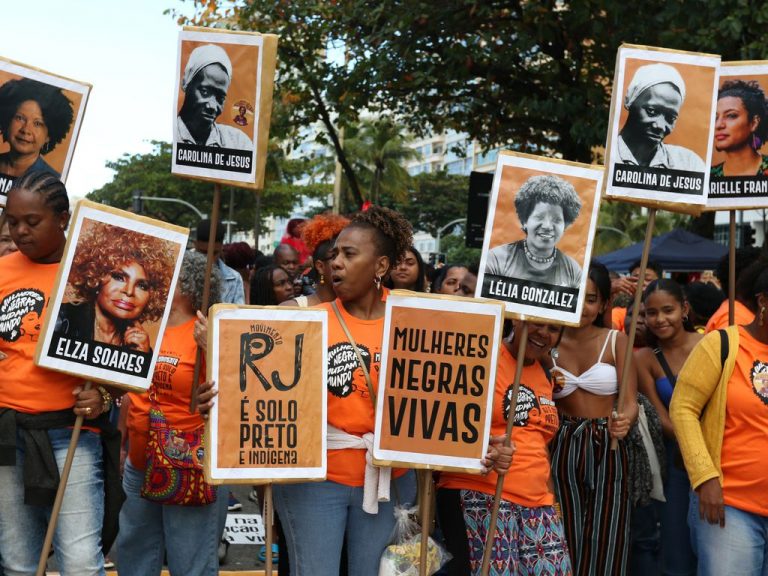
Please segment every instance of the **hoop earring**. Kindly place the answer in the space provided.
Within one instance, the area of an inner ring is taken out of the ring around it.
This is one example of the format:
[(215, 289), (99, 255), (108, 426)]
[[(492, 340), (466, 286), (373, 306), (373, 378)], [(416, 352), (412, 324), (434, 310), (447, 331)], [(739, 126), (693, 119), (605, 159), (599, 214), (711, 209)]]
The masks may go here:
[(763, 326), (764, 324), (764, 317), (766, 309), (765, 306), (762, 306), (759, 313), (759, 317), (758, 322), (759, 326)]
[(686, 313), (683, 317), (683, 322), (688, 322), (689, 318), (687, 314)]
[(377, 291), (380, 291), (381, 289), (381, 284), (382, 280), (381, 276), (375, 276), (374, 281)]

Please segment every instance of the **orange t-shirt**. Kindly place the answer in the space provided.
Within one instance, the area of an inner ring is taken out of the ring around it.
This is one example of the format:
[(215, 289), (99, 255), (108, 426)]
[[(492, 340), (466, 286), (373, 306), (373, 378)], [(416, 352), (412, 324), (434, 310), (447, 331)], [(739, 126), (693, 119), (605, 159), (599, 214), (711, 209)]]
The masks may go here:
[[(183, 431), (194, 431), (203, 425), (203, 420), (199, 413), (190, 414), (189, 409), (197, 347), (193, 337), (193, 330), (195, 318), (183, 324), (166, 328), (160, 347), (151, 385), (148, 394), (130, 393), (130, 406), (127, 419), (127, 425), (129, 441), (129, 455), (132, 465), (142, 471), (146, 465), (146, 449), (149, 433), (149, 410), (151, 406), (150, 393), (154, 398), (156, 403), (163, 413), (170, 426)], [(206, 374), (204, 368), (200, 374)]]
[[(328, 423), (349, 434), (359, 436), (374, 431), (375, 419), (372, 399), (369, 393), (365, 377), (353, 349), (329, 302), (320, 305), (328, 310), (328, 357), (327, 361)], [(373, 320), (361, 320), (350, 315), (345, 309), (342, 302), (337, 298), (336, 302), (342, 316), (359, 349), (370, 375), (375, 395), (378, 386), (384, 323), (384, 318)], [(332, 481), (350, 486), (363, 486), (367, 451), (360, 449), (348, 449), (338, 450), (328, 449), (327, 479)], [(397, 471), (396, 476), (403, 472)]]
[[(706, 325), (705, 332), (708, 333), (720, 329), (725, 328), (729, 326), (729, 301), (726, 299), (711, 317)], [(751, 323), (754, 319), (754, 314), (748, 308), (738, 301), (735, 301), (734, 314), (735, 324), (740, 326)]]
[(36, 413), (61, 410), (73, 407), (76, 402), (71, 390), (83, 383), (81, 378), (38, 367), (33, 362), (35, 351), (49, 302), (59, 264), (36, 264), (18, 251), (0, 258), (0, 406), (26, 413)]
[(721, 453), (721, 463), (723, 475), (723, 495), (725, 504), (752, 513), (768, 517), (768, 470), (764, 458), (768, 451), (768, 345), (755, 340), (744, 327), (739, 327), (739, 348), (734, 371), (728, 383), (727, 391), (725, 428)]
[[(541, 366), (536, 363), (523, 368), (512, 436), (516, 449), (511, 467), (505, 476), (503, 488), (503, 500), (527, 507), (547, 506), (554, 504), (554, 495), (548, 488), (550, 469), (548, 444), (558, 429), (559, 417), (552, 396), (552, 386)], [(505, 435), (516, 365), (516, 360), (505, 346), (501, 346), (496, 378), (494, 404), (491, 426), (492, 436)], [(461, 473), (443, 472), (438, 485), (445, 488), (476, 490), (491, 495), (495, 494), (497, 474), (492, 472), (484, 476)]]
[(625, 322), (627, 314), (627, 307), (612, 307), (611, 313), (612, 325), (613, 329), (618, 330), (621, 332), (625, 332)]

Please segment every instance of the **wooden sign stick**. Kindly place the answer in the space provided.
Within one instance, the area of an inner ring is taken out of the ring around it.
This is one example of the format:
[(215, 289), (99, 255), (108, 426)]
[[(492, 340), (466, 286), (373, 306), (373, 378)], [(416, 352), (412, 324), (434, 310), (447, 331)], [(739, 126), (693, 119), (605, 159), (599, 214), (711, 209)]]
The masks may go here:
[[(61, 471), (60, 478), (51, 514), (49, 521), (43, 546), (39, 560), (36, 576), (45, 576), (47, 563), (58, 518), (61, 509), (66, 488), (82, 426), (84, 418), (81, 414), (76, 419), (72, 432), (64, 465)], [(87, 381), (84, 386), (84, 390), (89, 390), (92, 386), (91, 382)]]
[[(221, 184), (215, 183), (207, 251), (207, 258), (203, 290), (202, 303), (203, 312), (207, 318), (210, 302), (210, 280), (215, 259), (215, 248), (221, 198)], [(189, 410), (191, 414), (195, 413), (197, 409), (197, 393), (203, 358), (203, 351), (198, 347), (196, 357)]]
[[(516, 368), (511, 397), (509, 412), (505, 434), (504, 447), (511, 447), (511, 440), (522, 373), (524, 365), (526, 347), (528, 336), (528, 322), (522, 322), (520, 328), (520, 337), (516, 360)], [(503, 487), (505, 474), (499, 474), (497, 480), (496, 487), (486, 539), (481, 569), (481, 576), (489, 576), (490, 562)]]
[[(273, 486), (271, 482), (264, 485), (264, 516), (263, 520), (265, 528), (265, 572), (266, 576), (272, 576), (273, 572), (273, 558), (272, 554), (273, 532), (273, 521), (274, 517), (273, 508)], [(287, 551), (282, 552), (287, 554)]]
[[(629, 377), (633, 355), (633, 350), (640, 307), (643, 293), (645, 273), (649, 257), (650, 247), (655, 224), (656, 208), (649, 208), (648, 219), (640, 265), (638, 278), (635, 290), (631, 323), (624, 355), (624, 362), (618, 389), (617, 408), (618, 413), (622, 413), (624, 408), (626, 391), (626, 384)], [(616, 450), (618, 446), (618, 440), (612, 437), (611, 442), (611, 450)]]
[(735, 303), (736, 279), (736, 210), (729, 210), (729, 262), (728, 275), (729, 287), (728, 294), (729, 306), (728, 325), (731, 326), (735, 324)]
[(428, 469), (420, 471), (422, 484), (422, 499), (420, 503), (421, 538), (419, 572), (420, 576), (429, 576), (428, 567), (428, 545), (430, 534), (431, 521), (432, 513), (431, 509), (433, 482), (432, 471)]

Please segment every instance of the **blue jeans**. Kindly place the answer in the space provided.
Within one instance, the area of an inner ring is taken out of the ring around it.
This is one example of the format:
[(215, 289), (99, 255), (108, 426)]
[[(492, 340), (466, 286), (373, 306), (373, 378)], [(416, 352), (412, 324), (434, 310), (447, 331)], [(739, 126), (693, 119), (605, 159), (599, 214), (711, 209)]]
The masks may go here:
[(659, 511), (663, 503), (652, 499), (647, 505), (634, 507), (631, 512), (630, 529), (631, 542), (630, 555), (630, 574), (637, 575), (656, 575), (660, 573), (660, 550)]
[[(349, 576), (368, 576), (378, 574), (381, 555), (391, 539), (395, 523), (394, 514), (395, 489), (392, 490), (392, 501), (379, 504), (378, 514), (374, 515), (362, 511), (363, 488), (348, 486), (330, 481), (274, 485), (275, 504), (286, 538), (292, 576), (338, 576), (340, 572), (340, 559), (343, 542), (346, 536)], [(401, 505), (409, 505), (415, 501), (416, 489), (415, 475), (412, 471), (397, 479), (397, 493)]]
[(664, 486), (664, 491), (666, 502), (661, 504), (661, 525), (662, 575), (667, 576), (694, 576), (696, 572), (696, 557), (693, 552), (687, 520), (688, 516), (689, 495), (691, 491), (691, 487), (686, 471), (675, 464), (676, 456), (680, 462), (679, 449), (675, 441), (665, 438), (666, 464), (667, 477)]
[(690, 499), (689, 521), (695, 541), (694, 547), (698, 557), (698, 576), (720, 576), (728, 574), (743, 576), (768, 576), (768, 517), (748, 512), (725, 505), (725, 527), (721, 528), (718, 524), (711, 524), (699, 517), (698, 500), (696, 493), (692, 491)]
[[(98, 434), (83, 430), (79, 439), (54, 535), (53, 546), (60, 571), (65, 576), (88, 576), (104, 574), (101, 540), (104, 506), (103, 462), (101, 440)], [(6, 576), (35, 575), (52, 507), (29, 506), (24, 504), (23, 465), (25, 455), (23, 439), (19, 431), (16, 452), (16, 466), (0, 466), (0, 555)], [(71, 435), (70, 429), (55, 429), (48, 432), (59, 471), (63, 468)]]
[[(164, 553), (167, 553), (168, 571), (174, 576), (216, 576), (218, 572), (218, 558), (217, 553), (219, 538), (217, 517), (219, 507), (217, 502), (204, 506), (188, 506), (164, 505), (143, 499), (140, 495), (144, 472), (137, 469), (127, 459), (122, 483), (127, 497), (120, 512), (120, 529), (118, 535), (118, 573), (122, 576), (146, 576), (159, 575), (162, 569)], [(218, 499), (223, 498), (220, 490)]]

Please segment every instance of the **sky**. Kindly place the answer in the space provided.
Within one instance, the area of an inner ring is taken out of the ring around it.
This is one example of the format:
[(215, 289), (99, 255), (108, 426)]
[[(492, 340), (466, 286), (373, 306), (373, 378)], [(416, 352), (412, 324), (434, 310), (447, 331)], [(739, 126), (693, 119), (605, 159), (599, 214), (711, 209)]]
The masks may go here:
[(187, 14), (193, 13), (192, 3), (173, 0), (35, 0), (33, 9), (24, 2), (16, 0), (5, 11), (0, 56), (50, 72), (91, 84), (92, 88), (66, 184), (71, 198), (78, 198), (110, 181), (114, 173), (104, 165), (124, 155), (150, 152), (152, 140), (171, 140), (174, 114), (173, 96), (179, 27), (171, 15), (162, 14), (166, 8), (175, 8)]

